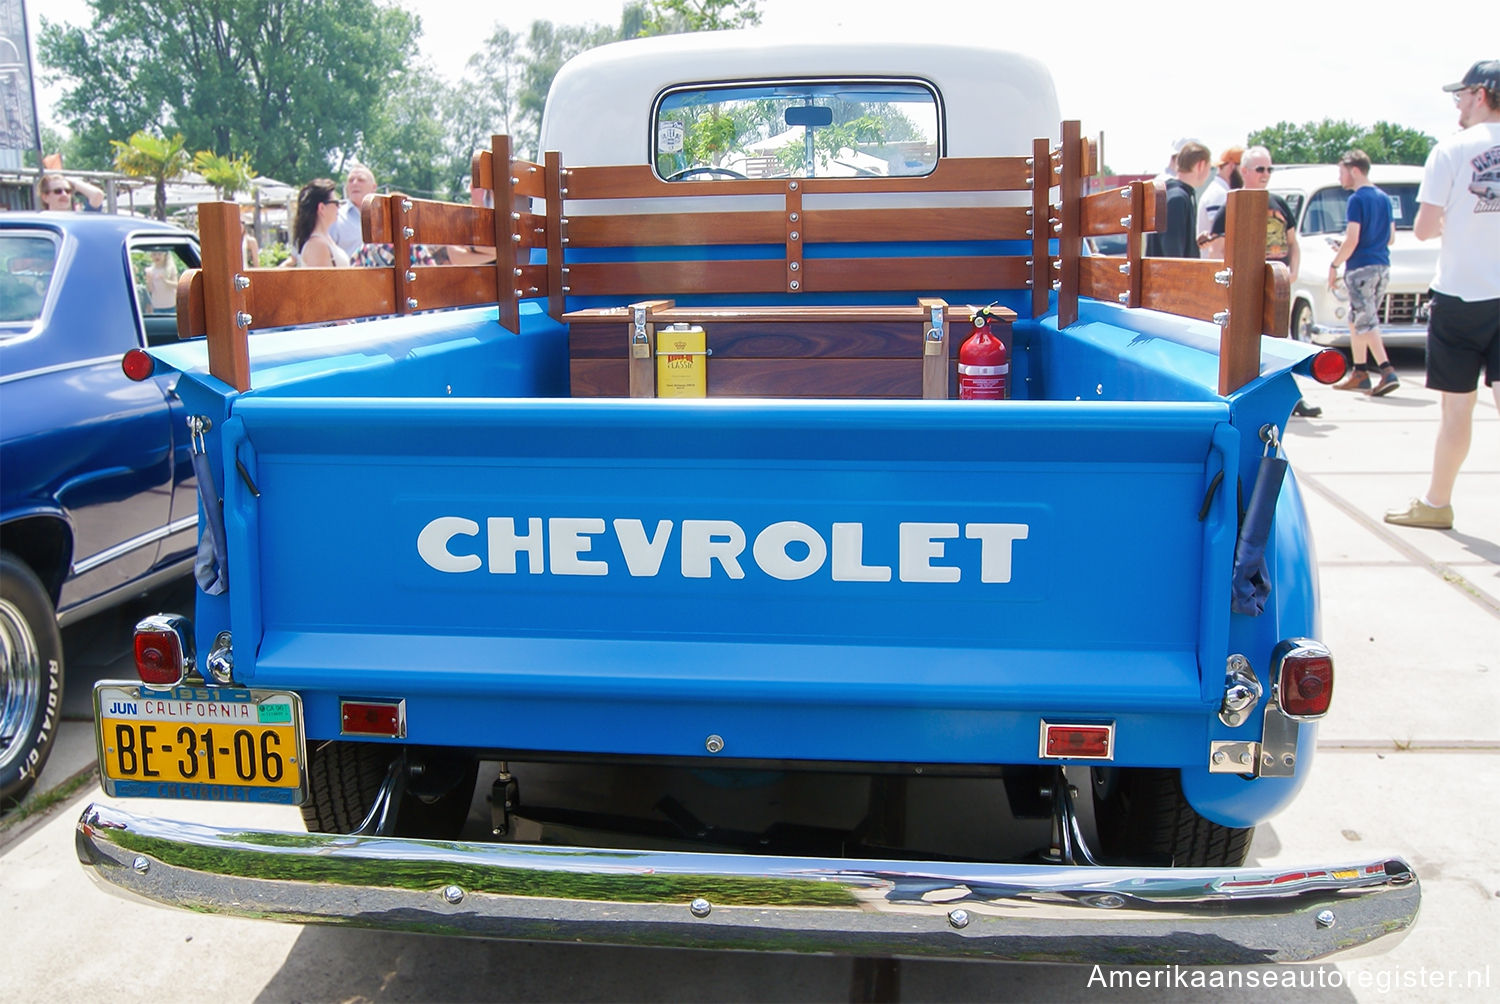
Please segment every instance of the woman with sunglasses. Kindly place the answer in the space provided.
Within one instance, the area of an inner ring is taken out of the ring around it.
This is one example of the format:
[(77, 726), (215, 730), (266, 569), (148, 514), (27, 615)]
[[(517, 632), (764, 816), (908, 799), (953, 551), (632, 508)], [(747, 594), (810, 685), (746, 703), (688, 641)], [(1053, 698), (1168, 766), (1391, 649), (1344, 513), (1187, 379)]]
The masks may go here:
[(102, 211), (104, 191), (82, 179), (69, 179), (59, 174), (48, 173), (41, 177), (38, 187), (38, 204), (42, 210), (70, 212), (75, 210), (74, 195), (82, 195), (85, 201), (85, 211)]
[(339, 201), (335, 184), (331, 179), (322, 178), (309, 182), (299, 191), (293, 235), (301, 265), (309, 267), (347, 266), (351, 263), (348, 254), (332, 240), (328, 231), (338, 216)]

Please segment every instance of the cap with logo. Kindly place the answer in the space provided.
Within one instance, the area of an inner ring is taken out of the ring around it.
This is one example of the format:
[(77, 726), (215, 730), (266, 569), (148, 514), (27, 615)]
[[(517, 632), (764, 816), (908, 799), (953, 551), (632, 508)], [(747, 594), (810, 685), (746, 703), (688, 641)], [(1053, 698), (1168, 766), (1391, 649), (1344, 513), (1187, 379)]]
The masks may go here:
[(1481, 60), (1474, 63), (1460, 82), (1445, 85), (1442, 89), (1447, 92), (1455, 92), (1475, 87), (1481, 87), (1500, 94), (1500, 60)]

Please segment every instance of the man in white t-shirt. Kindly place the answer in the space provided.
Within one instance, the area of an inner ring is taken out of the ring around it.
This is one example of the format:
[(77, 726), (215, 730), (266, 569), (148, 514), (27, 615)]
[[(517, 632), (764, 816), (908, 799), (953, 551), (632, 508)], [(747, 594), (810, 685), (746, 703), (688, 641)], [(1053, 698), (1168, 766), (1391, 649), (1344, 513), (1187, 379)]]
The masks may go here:
[(337, 220), (329, 228), (330, 238), (353, 259), (363, 246), (361, 208), (364, 198), (376, 190), (376, 182), (371, 169), (357, 164), (347, 171), (344, 189), (345, 199), (340, 203)]
[(1428, 333), (1426, 386), (1440, 392), (1441, 412), (1430, 483), (1425, 496), (1411, 499), (1406, 508), (1387, 512), (1384, 521), (1398, 525), (1443, 529), (1453, 527), (1452, 493), (1460, 467), (1469, 452), (1480, 371), (1500, 404), (1500, 60), (1482, 60), (1475, 63), (1461, 81), (1442, 88), (1454, 95), (1462, 131), (1437, 145), (1427, 157), (1413, 232), (1420, 241), (1441, 237), (1439, 260), (1434, 280)]

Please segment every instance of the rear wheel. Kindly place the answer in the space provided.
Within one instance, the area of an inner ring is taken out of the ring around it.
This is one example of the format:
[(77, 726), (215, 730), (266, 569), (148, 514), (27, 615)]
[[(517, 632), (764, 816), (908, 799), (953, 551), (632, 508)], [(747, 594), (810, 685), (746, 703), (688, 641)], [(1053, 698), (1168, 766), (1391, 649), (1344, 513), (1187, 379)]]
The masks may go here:
[(44, 586), (28, 566), (10, 554), (0, 552), (0, 806), (9, 807), (24, 797), (34, 784), (47, 759), (55, 737), (63, 692), (63, 651), (54, 608)]
[[(393, 760), (401, 754), (401, 748), (383, 744), (336, 741), (309, 748), (307, 771), (310, 792), (300, 811), (309, 832), (348, 833), (357, 828), (369, 813)], [(466, 821), (475, 786), (478, 762), (469, 757), (443, 750), (413, 748), (408, 751), (409, 763), (421, 763), (422, 771), (409, 779), (396, 816), (394, 835), (434, 839), (454, 839), (460, 834)]]
[(1096, 768), (1093, 772), (1094, 802), (1100, 852), (1109, 862), (1186, 867), (1238, 866), (1245, 862), (1255, 828), (1228, 828), (1202, 817), (1188, 803), (1181, 789), (1179, 770), (1166, 768)]
[(1294, 306), (1291, 318), (1290, 333), (1293, 339), (1303, 342), (1311, 342), (1312, 338), (1313, 315), (1310, 306), (1304, 302), (1298, 302)]

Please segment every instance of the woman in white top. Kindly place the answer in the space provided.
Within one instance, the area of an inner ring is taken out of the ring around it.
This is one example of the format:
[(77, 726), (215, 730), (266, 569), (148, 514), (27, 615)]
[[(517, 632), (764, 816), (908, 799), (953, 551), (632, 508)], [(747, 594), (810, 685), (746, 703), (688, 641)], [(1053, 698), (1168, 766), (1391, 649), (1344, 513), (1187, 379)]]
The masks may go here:
[(329, 229), (337, 218), (339, 203), (335, 183), (327, 178), (310, 181), (299, 192), (293, 235), (301, 265), (310, 267), (327, 266), (346, 266), (350, 264), (349, 255), (329, 237)]
[(157, 313), (174, 312), (176, 308), (176, 297), (179, 272), (170, 254), (164, 251), (151, 251), (152, 264), (145, 270), (145, 280), (152, 310)]

